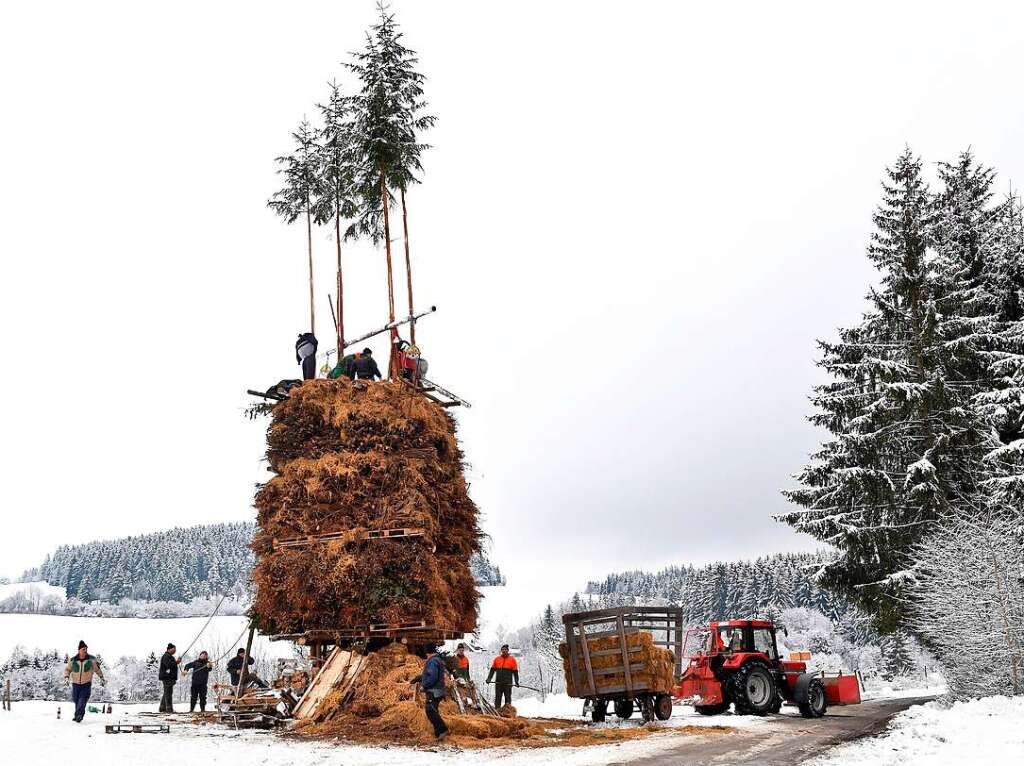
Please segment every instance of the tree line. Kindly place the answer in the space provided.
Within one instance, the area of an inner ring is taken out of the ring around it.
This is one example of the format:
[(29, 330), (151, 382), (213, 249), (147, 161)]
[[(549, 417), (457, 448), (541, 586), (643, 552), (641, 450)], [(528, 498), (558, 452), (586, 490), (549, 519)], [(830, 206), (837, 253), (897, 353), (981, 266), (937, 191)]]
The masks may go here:
[[(254, 522), (237, 522), (179, 528), (143, 535), (59, 547), (37, 568), (25, 572), (20, 579), (25, 582), (40, 580), (65, 589), (68, 600), (65, 604), (53, 603), (51, 599), (39, 609), (29, 608), (35, 600), (30, 593), (19, 593), (0, 603), (0, 611), (39, 611), (45, 613), (93, 616), (181, 616), (192, 613), (209, 614), (219, 597), (226, 594), (233, 603), (222, 606), (221, 613), (232, 612), (235, 604), (248, 602), (250, 594), (250, 574), (255, 561), (250, 546), (256, 527)], [(500, 570), (482, 554), (478, 554), (469, 562), (477, 585), (505, 585), (505, 579)], [(186, 611), (169, 606), (162, 608), (153, 602), (186, 603), (196, 608)], [(87, 603), (99, 601), (123, 605), (123, 609), (99, 609)]]
[[(949, 672), (954, 694), (1024, 692), (1024, 369), (1024, 220), (1018, 196), (997, 193), (995, 172), (966, 151), (950, 162), (938, 162), (931, 183), (919, 158), (908, 148), (886, 172), (867, 255), (879, 276), (867, 295), (867, 308), (858, 324), (838, 330), (838, 339), (820, 341), (820, 366), (831, 379), (813, 390), (811, 421), (831, 434), (797, 477), (799, 486), (783, 493), (798, 507), (780, 518), (833, 547), (837, 553), (822, 566), (819, 583), (861, 607), (884, 635), (908, 630), (934, 652)], [(978, 630), (986, 633), (985, 650), (972, 657), (962, 647), (976, 644)]]
[[(292, 136), (293, 152), (276, 159), (285, 184), (269, 199), (268, 206), (289, 224), (302, 220), (306, 228), (311, 333), (316, 334), (313, 258), (313, 225), (331, 225), (335, 239), (337, 312), (335, 329), (339, 359), (344, 343), (344, 313), (342, 241), (367, 237), (375, 246), (383, 241), (386, 265), (389, 322), (396, 320), (391, 210), (400, 204), (409, 314), (413, 314), (413, 289), (406, 196), (411, 186), (420, 182), (423, 152), (430, 147), (419, 138), (437, 119), (427, 113), (423, 87), (426, 78), (417, 70), (418, 55), (403, 44), (403, 34), (386, 4), (377, 2), (378, 20), (366, 33), (365, 47), (341, 64), (354, 80), (352, 93), (345, 93), (340, 83), (331, 82), (325, 103), (315, 105), (320, 121), (316, 126), (304, 117)], [(416, 344), (414, 322), (410, 325), (411, 343)]]

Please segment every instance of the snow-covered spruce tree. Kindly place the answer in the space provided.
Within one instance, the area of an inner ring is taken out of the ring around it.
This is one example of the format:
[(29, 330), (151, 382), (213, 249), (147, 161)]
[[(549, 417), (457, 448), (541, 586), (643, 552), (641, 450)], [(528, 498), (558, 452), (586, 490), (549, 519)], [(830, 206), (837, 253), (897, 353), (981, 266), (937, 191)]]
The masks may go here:
[(314, 206), (314, 220), (319, 224), (333, 223), (337, 258), (336, 278), (337, 324), (336, 328), (338, 360), (343, 356), (344, 332), (344, 308), (342, 254), (342, 220), (352, 219), (358, 215), (358, 209), (355, 190), (355, 165), (353, 161), (352, 130), (349, 100), (342, 94), (338, 85), (333, 83), (327, 105), (318, 105), (323, 121), (317, 144), (319, 181)]
[(285, 176), (285, 185), (268, 200), (268, 206), (289, 224), (294, 223), (300, 216), (304, 216), (307, 224), (307, 243), (309, 274), (310, 306), (310, 332), (315, 333), (315, 314), (312, 246), (312, 221), (314, 200), (320, 195), (318, 166), (319, 156), (315, 131), (307, 120), (303, 119), (298, 129), (292, 136), (294, 143), (294, 153), (276, 158), (279, 167), (277, 171)]
[(434, 118), (423, 114), (423, 76), (416, 71), (417, 59), (414, 52), (404, 47), (393, 16), (384, 3), (378, 3), (379, 22), (372, 27), (364, 51), (352, 54), (355, 60), (345, 65), (357, 76), (361, 84), (360, 91), (353, 99), (355, 149), (359, 164), (357, 176), (361, 199), (361, 215), (348, 231), (350, 235), (368, 235), (375, 243), (384, 239), (387, 264), (389, 308), (390, 319), (395, 319), (389, 208), (393, 202), (392, 189), (398, 189), (402, 197), (410, 312), (413, 308), (411, 270), (408, 254), (408, 232), (404, 196), (409, 184), (417, 182), (416, 173), (421, 170), (420, 155), (427, 145), (417, 142), (417, 133), (433, 125)]
[(879, 631), (892, 632), (904, 622), (908, 581), (912, 576), (914, 547), (938, 518), (963, 505), (973, 503), (979, 494), (981, 457), (992, 448), (990, 434), (971, 405), (972, 390), (949, 384), (950, 371), (964, 369), (960, 345), (946, 345), (944, 335), (957, 318), (940, 314), (937, 305), (943, 287), (930, 268), (928, 249), (933, 226), (933, 205), (921, 173), (921, 163), (908, 149), (887, 172), (882, 202), (873, 217), (875, 228), (867, 255), (880, 273), (880, 285), (868, 295), (871, 306), (858, 326), (841, 330), (838, 343), (818, 342), (824, 354), (819, 364), (836, 380), (816, 388), (812, 400), (818, 411), (810, 420), (833, 434), (798, 476), (803, 487), (783, 493), (801, 508), (780, 517), (792, 526), (834, 546), (839, 555), (821, 568), (821, 584), (846, 596), (871, 614)]
[(958, 510), (913, 550), (917, 565), (909, 623), (943, 665), (950, 692), (960, 699), (996, 694), (1024, 694), (1024, 554), (1019, 537), (1024, 518), (1011, 519), (1003, 512), (994, 513), (983, 510)]

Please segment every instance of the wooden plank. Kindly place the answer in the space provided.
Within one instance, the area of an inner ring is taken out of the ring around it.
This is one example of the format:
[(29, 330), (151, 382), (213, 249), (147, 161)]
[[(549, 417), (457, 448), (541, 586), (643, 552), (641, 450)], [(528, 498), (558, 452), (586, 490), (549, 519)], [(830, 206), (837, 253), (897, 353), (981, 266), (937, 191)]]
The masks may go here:
[(566, 640), (570, 655), (570, 668), (574, 689), (581, 690), (581, 682), (579, 677), (578, 664), (577, 660), (578, 658), (575, 636), (575, 630), (569, 622), (564, 623), (564, 629)]
[(627, 640), (624, 626), (621, 614), (617, 620), (617, 624), (620, 641), (621, 654), (624, 670), (626, 690), (628, 694), (632, 695), (633, 691), (633, 687), (627, 647)]
[(306, 692), (293, 712), (293, 716), (297, 719), (307, 718), (313, 713), (321, 700), (331, 691), (347, 670), (352, 658), (352, 653), (335, 647), (318, 673), (313, 677)]
[(591, 693), (595, 693), (595, 683), (592, 665), (589, 653), (589, 640), (587, 635), (583, 631), (581, 626), (581, 635), (580, 640)]
[(274, 550), (279, 550), (285, 548), (304, 547), (339, 540), (349, 539), (353, 542), (368, 540), (422, 538), (427, 536), (426, 528), (391, 528), (367, 530), (353, 537), (350, 532), (345, 531), (277, 539), (273, 540), (272, 545)]
[[(614, 649), (592, 650), (590, 654), (592, 658), (622, 654), (620, 648), (612, 648)], [(628, 653), (639, 653), (643, 651), (643, 646), (636, 646), (628, 647)]]

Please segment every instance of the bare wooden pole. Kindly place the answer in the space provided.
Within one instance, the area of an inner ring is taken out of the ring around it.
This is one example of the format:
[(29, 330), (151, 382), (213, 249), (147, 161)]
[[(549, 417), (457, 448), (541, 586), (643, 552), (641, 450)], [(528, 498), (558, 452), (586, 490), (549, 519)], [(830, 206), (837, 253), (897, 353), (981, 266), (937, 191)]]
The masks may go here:
[(312, 251), (312, 228), (311, 215), (309, 207), (309, 201), (307, 200), (306, 210), (308, 255), (309, 277), (310, 309), (310, 332), (315, 335), (315, 312), (314, 289), (314, 281)]
[[(395, 322), (395, 310), (390, 230), (388, 197), (385, 174), (382, 167), (380, 179), (380, 183), (382, 199), (387, 271), (389, 311), (389, 322)], [(390, 335), (391, 340), (389, 352), (388, 379), (393, 378), (395, 370), (395, 345), (394, 341), (397, 335), (397, 329), (392, 328)]]
[[(406, 204), (405, 187), (400, 189), (401, 195), (404, 248), (407, 281), (409, 316), (415, 315), (413, 300), (413, 294), (410, 253), (408, 225), (407, 220), (407, 208)], [(414, 321), (410, 323), (410, 341), (414, 346), (416, 343), (416, 323)]]
[(245, 652), (245, 657), (240, 670), (239, 678), (239, 682), (235, 692), (235, 698), (239, 697), (242, 691), (245, 687), (245, 683), (248, 675), (248, 665), (251, 654), (251, 648), (255, 630), (255, 626), (250, 623), (250, 627)]
[(340, 215), (340, 208), (336, 207), (335, 223), (337, 264), (337, 283), (336, 287), (337, 321), (336, 329), (337, 341), (337, 357), (340, 362), (343, 355), (344, 343), (343, 280), (342, 268)]

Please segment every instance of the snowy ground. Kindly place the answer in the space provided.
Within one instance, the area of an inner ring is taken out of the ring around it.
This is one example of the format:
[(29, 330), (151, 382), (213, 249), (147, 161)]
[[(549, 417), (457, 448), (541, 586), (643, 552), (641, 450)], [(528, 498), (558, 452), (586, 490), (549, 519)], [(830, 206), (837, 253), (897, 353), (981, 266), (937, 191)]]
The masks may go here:
[(822, 757), (810, 762), (813, 766), (841, 766), (855, 762), (859, 766), (960, 766), (966, 764), (1024, 764), (1024, 697), (990, 697), (966, 702), (958, 702), (945, 709), (937, 701), (913, 707), (895, 717), (887, 732), (879, 736), (838, 746)]
[[(86, 640), (92, 653), (103, 655), (109, 664), (122, 656), (144, 657), (153, 652), (159, 656), (171, 641), (183, 651), (205, 624), (206, 618), (199, 617), (160, 619), (79, 617), (25, 614), (0, 614), (0, 662), (9, 657), (14, 647), (19, 645), (28, 650), (56, 650), (61, 654), (74, 652), (79, 640)], [(244, 646), (244, 631), (248, 621), (244, 616), (213, 617), (193, 652), (205, 648), (213, 654), (228, 650), (233, 642)], [(270, 642), (258, 636), (254, 643), (253, 655), (272, 658), (293, 656), (290, 642)]]
[[(333, 743), (300, 741), (265, 732), (251, 730), (235, 732), (214, 724), (203, 726), (171, 722), (171, 734), (104, 734), (103, 724), (118, 722), (159, 723), (159, 718), (139, 717), (139, 712), (155, 710), (155, 705), (114, 705), (113, 715), (87, 713), (82, 725), (70, 721), (70, 703), (16, 701), (11, 712), (0, 712), (0, 742), (5, 762), (50, 764), (74, 763), (78, 766), (114, 766), (143, 763), (147, 766), (179, 766), (183, 763), (301, 766), (377, 766), (384, 763), (399, 766), (473, 766), (493, 763), (508, 766), (533, 766), (556, 763), (562, 766), (596, 766), (654, 755), (666, 750), (683, 737), (727, 736), (674, 733), (671, 729), (691, 725), (712, 726), (712, 722), (688, 709), (679, 709), (671, 721), (658, 725), (667, 731), (649, 737), (607, 745), (578, 748), (508, 749), (462, 750), (452, 747), (422, 749), (399, 747), (371, 747)], [(544, 715), (565, 707), (564, 700), (552, 699)], [(742, 719), (730, 717), (721, 718), (716, 724), (732, 726)], [(607, 723), (607, 727), (639, 725), (635, 723)], [(56, 719), (58, 705), (63, 717)]]

